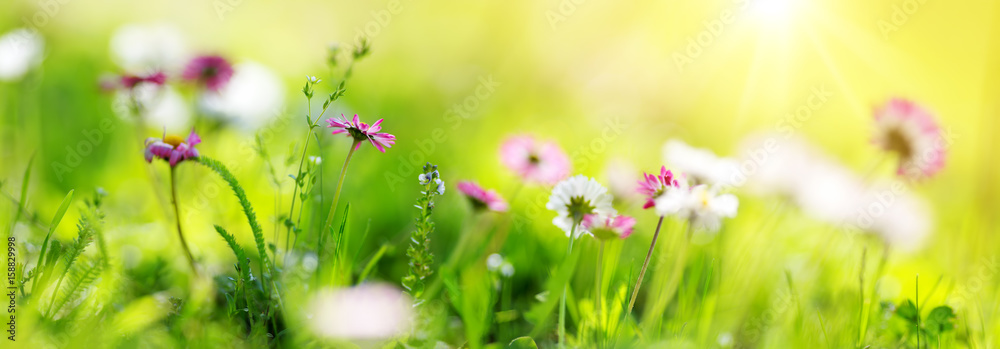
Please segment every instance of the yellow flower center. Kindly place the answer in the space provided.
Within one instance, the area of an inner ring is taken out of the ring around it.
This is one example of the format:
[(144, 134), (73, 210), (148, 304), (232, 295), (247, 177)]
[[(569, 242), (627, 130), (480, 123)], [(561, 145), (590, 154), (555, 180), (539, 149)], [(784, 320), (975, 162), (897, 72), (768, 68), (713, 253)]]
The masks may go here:
[(168, 135), (163, 138), (163, 142), (169, 144), (175, 148), (176, 148), (185, 141), (184, 140), (184, 139), (178, 136), (174, 135)]

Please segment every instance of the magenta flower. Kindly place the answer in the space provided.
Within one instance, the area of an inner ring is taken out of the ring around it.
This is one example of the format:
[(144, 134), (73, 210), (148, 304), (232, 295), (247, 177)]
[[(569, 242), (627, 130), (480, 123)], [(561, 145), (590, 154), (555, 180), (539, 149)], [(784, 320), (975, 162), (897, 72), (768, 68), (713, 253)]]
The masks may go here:
[(145, 76), (131, 75), (126, 74), (126, 75), (121, 76), (120, 80), (121, 84), (124, 88), (131, 89), (137, 85), (141, 83), (151, 83), (157, 85), (163, 85), (166, 80), (166, 75), (162, 72), (155, 72)]
[(944, 167), (945, 159), (945, 146), (942, 132), (931, 113), (909, 100), (895, 98), (891, 100), (883, 107), (875, 111), (875, 134), (873, 142), (883, 150), (896, 153), (899, 157), (898, 174), (913, 177), (928, 177), (934, 175)]
[(496, 212), (504, 212), (508, 210), (508, 205), (504, 199), (497, 193), (493, 190), (485, 190), (476, 183), (469, 181), (459, 181), (456, 188), (465, 195), (470, 201), (476, 210), (487, 209)]
[(145, 142), (145, 157), (146, 161), (151, 163), (154, 157), (163, 159), (169, 161), (171, 167), (176, 166), (179, 162), (190, 159), (197, 158), (199, 154), (195, 146), (201, 142), (200, 138), (193, 129), (186, 140), (176, 135), (165, 135), (160, 139), (153, 137), (147, 138)]
[(567, 177), (570, 171), (570, 159), (555, 142), (538, 142), (533, 137), (525, 135), (509, 137), (501, 146), (500, 151), (501, 162), (510, 169), (527, 181), (531, 181), (550, 185), (554, 185)]
[(679, 188), (679, 184), (672, 173), (663, 166), (662, 165), (660, 175), (655, 175), (646, 173), (642, 174), (644, 178), (638, 181), (639, 187), (637, 191), (646, 197), (646, 201), (643, 206), (643, 209), (647, 209), (655, 206), (655, 199), (664, 193), (665, 190), (670, 187)]
[(632, 217), (621, 215), (600, 216), (598, 215), (590, 214), (585, 216), (581, 222), (581, 226), (595, 237), (601, 240), (609, 240), (615, 238), (625, 239), (632, 234), (636, 220)]
[(230, 79), (234, 72), (233, 68), (229, 62), (221, 56), (211, 55), (207, 56), (200, 56), (193, 59), (188, 63), (184, 70), (182, 75), (185, 80), (196, 81), (203, 84), (208, 89), (212, 91), (217, 91), (223, 87)]
[(391, 134), (379, 132), (381, 128), (380, 124), (384, 119), (378, 120), (370, 126), (364, 122), (360, 122), (357, 114), (355, 114), (352, 121), (348, 121), (343, 119), (331, 118), (326, 120), (329, 124), (328, 128), (335, 128), (332, 134), (348, 133), (346, 134), (353, 138), (355, 142), (354, 150), (358, 149), (362, 141), (367, 140), (380, 151), (385, 153), (385, 148), (390, 148), (395, 142), (395, 136)]

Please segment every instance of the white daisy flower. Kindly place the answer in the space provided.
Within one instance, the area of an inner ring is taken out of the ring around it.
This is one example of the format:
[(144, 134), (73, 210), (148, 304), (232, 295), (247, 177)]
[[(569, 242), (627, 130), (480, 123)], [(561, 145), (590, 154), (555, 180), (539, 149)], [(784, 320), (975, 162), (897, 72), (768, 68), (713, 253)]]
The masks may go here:
[(0, 37), (0, 81), (13, 81), (21, 79), (29, 70), (41, 63), (43, 51), (44, 42), (41, 36), (36, 32), (32, 30), (22, 28), (14, 30)]
[(413, 319), (412, 302), (404, 293), (394, 287), (382, 284), (363, 284), (349, 288), (321, 291), (313, 297), (305, 315), (307, 324), (318, 336), (358, 342), (383, 340), (401, 335), (410, 330)]
[(720, 158), (709, 150), (693, 147), (679, 140), (674, 139), (667, 142), (663, 147), (664, 161), (675, 171), (684, 173), (696, 184), (728, 185), (732, 185), (735, 177), (738, 172), (738, 161), (728, 158)]
[[(582, 175), (576, 175), (558, 183), (553, 190), (546, 207), (551, 210), (556, 211), (558, 215), (553, 220), (553, 224), (565, 231), (568, 237), (574, 225), (579, 225), (585, 215), (594, 214), (601, 216), (612, 216), (618, 213), (612, 206), (613, 197), (606, 188), (602, 186), (595, 180)], [(576, 237), (590, 232), (581, 227), (576, 227)]]
[(693, 229), (705, 231), (711, 233), (719, 230), (722, 218), (731, 218), (736, 216), (738, 207), (738, 199), (733, 194), (718, 194), (716, 188), (701, 184), (687, 189), (685, 185), (677, 190), (667, 191), (656, 200), (657, 212), (663, 214), (673, 214), (682, 219), (688, 220)]

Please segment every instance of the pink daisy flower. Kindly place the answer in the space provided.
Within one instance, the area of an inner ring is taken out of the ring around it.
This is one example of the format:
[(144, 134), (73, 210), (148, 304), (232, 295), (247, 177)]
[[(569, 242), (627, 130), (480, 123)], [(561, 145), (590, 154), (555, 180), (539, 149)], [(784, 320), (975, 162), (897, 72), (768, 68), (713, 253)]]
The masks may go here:
[(129, 75), (128, 74), (121, 76), (120, 81), (121, 85), (125, 88), (130, 89), (141, 83), (151, 83), (157, 85), (163, 85), (166, 80), (166, 75), (162, 72), (155, 72), (145, 76)]
[(603, 240), (609, 240), (615, 238), (625, 239), (632, 234), (636, 220), (630, 216), (619, 215), (601, 216), (593, 214), (584, 215), (581, 226), (592, 234), (596, 238)]
[(554, 185), (569, 175), (570, 169), (570, 159), (555, 142), (538, 142), (533, 137), (525, 135), (509, 137), (501, 146), (500, 155), (502, 163), (510, 169), (526, 180), (550, 185)]
[(193, 128), (186, 140), (176, 135), (165, 135), (160, 139), (153, 137), (147, 138), (145, 142), (145, 158), (147, 162), (151, 163), (154, 158), (160, 158), (169, 161), (171, 167), (175, 166), (182, 161), (198, 157), (199, 153), (194, 147), (202, 141)]
[(328, 128), (336, 128), (332, 133), (333, 135), (345, 133), (354, 139), (355, 143), (354, 150), (358, 149), (362, 141), (367, 140), (380, 151), (384, 153), (386, 148), (390, 148), (395, 142), (395, 136), (391, 134), (379, 132), (381, 129), (380, 123), (384, 120), (380, 119), (370, 125), (360, 121), (356, 113), (351, 121), (335, 118), (331, 118), (326, 120), (329, 124)]
[(488, 209), (488, 210), (496, 212), (504, 212), (508, 210), (508, 205), (502, 197), (493, 190), (486, 190), (474, 182), (468, 181), (459, 181), (456, 188), (465, 195), (470, 201), (476, 210)]
[(659, 175), (644, 173), (642, 179), (638, 181), (639, 187), (637, 190), (640, 194), (645, 195), (646, 201), (643, 206), (643, 209), (647, 209), (655, 206), (655, 199), (664, 193), (665, 190), (670, 187), (679, 188), (679, 184), (672, 173), (663, 166)]
[(946, 153), (942, 132), (931, 113), (909, 100), (894, 98), (881, 108), (875, 111), (875, 135), (873, 140), (875, 144), (884, 150), (896, 153), (899, 157), (898, 174), (913, 177), (929, 177), (941, 170), (944, 166)]
[(233, 68), (229, 62), (221, 56), (211, 55), (207, 56), (200, 56), (193, 59), (188, 63), (184, 70), (182, 75), (185, 80), (197, 81), (203, 84), (208, 89), (212, 91), (217, 91), (223, 87), (230, 79), (234, 72)]

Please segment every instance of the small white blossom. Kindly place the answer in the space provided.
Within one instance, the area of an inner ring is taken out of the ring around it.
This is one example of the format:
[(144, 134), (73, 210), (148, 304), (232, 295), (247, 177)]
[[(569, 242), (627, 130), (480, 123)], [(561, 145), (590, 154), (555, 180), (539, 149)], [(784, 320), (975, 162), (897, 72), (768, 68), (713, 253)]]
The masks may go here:
[(509, 262), (505, 262), (500, 266), (500, 271), (501, 275), (508, 278), (513, 276), (514, 274), (514, 269), (513, 265)]
[(500, 268), (504, 261), (504, 258), (499, 254), (494, 253), (488, 256), (487, 261), (487, 266), (488, 270), (492, 271), (496, 271)]
[[(553, 190), (546, 208), (557, 212), (557, 216), (553, 220), (553, 224), (565, 231), (568, 237), (574, 226), (578, 225), (585, 215), (594, 214), (601, 216), (612, 216), (618, 213), (612, 206), (613, 197), (606, 188), (602, 186), (595, 180), (582, 175), (576, 175), (558, 183)], [(577, 236), (590, 232), (584, 228), (577, 226), (575, 230)]]

